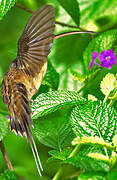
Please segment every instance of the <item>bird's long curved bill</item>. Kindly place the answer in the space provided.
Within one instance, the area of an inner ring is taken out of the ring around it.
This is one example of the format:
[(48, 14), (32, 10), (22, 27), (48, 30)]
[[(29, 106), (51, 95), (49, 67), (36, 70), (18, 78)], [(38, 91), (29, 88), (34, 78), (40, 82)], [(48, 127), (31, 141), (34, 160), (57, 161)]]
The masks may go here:
[(59, 34), (54, 36), (54, 39), (57, 39), (62, 37), (71, 35), (76, 34), (89, 34), (96, 33), (98, 32), (90, 31), (69, 31), (71, 32), (67, 32)]

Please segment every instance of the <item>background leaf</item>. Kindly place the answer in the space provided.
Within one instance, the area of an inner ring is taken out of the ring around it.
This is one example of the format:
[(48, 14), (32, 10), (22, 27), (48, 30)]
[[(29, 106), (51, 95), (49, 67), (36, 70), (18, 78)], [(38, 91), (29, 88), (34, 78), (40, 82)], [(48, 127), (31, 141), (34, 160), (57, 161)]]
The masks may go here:
[[(55, 40), (53, 45), (51, 53), (49, 57), (49, 59), (52, 63), (56, 69), (56, 71), (60, 74), (60, 78), (59, 89), (60, 90), (66, 89), (72, 91), (77, 91), (81, 86), (81, 84), (73, 79), (70, 73), (68, 72), (69, 68), (78, 70), (79, 74), (83, 72), (84, 61), (83, 60), (83, 52), (86, 47), (87, 47), (88, 43), (90, 40), (90, 36), (87, 34), (79, 34), (77, 35), (73, 35), (66, 37), (65, 37), (58, 39)], [(72, 30), (70, 29), (66, 30), (68, 31)], [(61, 33), (61, 31), (58, 32)], [(65, 33), (65, 30), (64, 31)]]
[(51, 63), (52, 62), (48, 61), (47, 66), (47, 72), (43, 80), (42, 84), (46, 84), (53, 90), (57, 90), (57, 89), (59, 85), (59, 73), (57, 73), (55, 69)]
[(113, 180), (117, 179), (117, 167), (116, 167), (112, 169), (113, 170), (109, 172), (106, 176), (106, 180), (111, 180), (109, 179)]
[(101, 31), (109, 27), (112, 27), (116, 22), (117, 9), (116, 8), (116, 1), (114, 0), (111, 1), (111, 4), (109, 0), (102, 1), (100, 0), (97, 1), (97, 0), (88, 1), (84, 0), (78, 0), (80, 9), (80, 18), (81, 16), (80, 23), (81, 21), (80, 25), (85, 28), (91, 30), (99, 30)]
[(9, 11), (11, 7), (15, 4), (16, 0), (8, 0), (4, 1), (6, 0), (1, 0), (0, 3), (0, 21), (4, 15)]
[(3, 72), (1, 66), (0, 69), (0, 87), (2, 82), (3, 76)]
[(72, 0), (67, 0), (67, 2), (66, 2), (63, 0), (57, 0), (61, 5), (68, 13), (73, 19), (76, 24), (79, 25), (79, 20), (80, 22), (79, 18), (80, 14), (79, 16), (79, 5), (77, 0), (71, 1)]
[(0, 142), (6, 134), (8, 130), (8, 121), (4, 115), (0, 114)]

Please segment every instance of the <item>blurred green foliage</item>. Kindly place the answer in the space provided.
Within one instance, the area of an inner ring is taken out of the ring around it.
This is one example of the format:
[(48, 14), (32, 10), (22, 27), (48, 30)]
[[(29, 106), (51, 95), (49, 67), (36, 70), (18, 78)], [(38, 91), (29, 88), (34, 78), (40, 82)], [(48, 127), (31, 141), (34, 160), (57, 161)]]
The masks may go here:
[[(115, 168), (117, 161), (117, 157), (113, 137), (116, 136), (116, 125), (117, 117), (115, 110), (117, 111), (116, 101), (111, 108), (104, 104), (93, 102), (86, 105), (88, 94), (92, 94), (101, 101), (105, 98), (100, 89), (100, 84), (103, 78), (109, 72), (114, 74), (117, 73), (117, 64), (113, 66), (111, 70), (103, 69), (97, 73), (97, 67), (93, 67), (89, 73), (88, 66), (91, 60), (93, 50), (94, 51), (101, 52), (102, 50), (113, 49), (117, 57), (117, 13), (116, 0), (91, 0), (65, 0), (17, 0), (21, 5), (30, 9), (35, 10), (44, 4), (50, 3), (55, 7), (56, 17), (56, 21), (75, 26), (79, 26), (77, 30), (82, 29), (93, 31), (97, 31), (99, 33), (92, 36), (88, 34), (83, 34), (73, 35), (55, 40), (51, 49), (51, 52), (48, 57), (48, 70), (37, 95), (33, 96), (34, 102), (32, 105), (32, 109), (35, 113), (34, 120), (35, 129), (32, 130), (35, 138), (44, 170), (42, 180), (50, 180), (57, 173), (59, 168), (63, 166), (63, 174), (59, 177), (56, 176), (56, 179), (78, 179), (82, 180), (91, 179), (105, 179), (110, 180), (117, 179), (117, 169)], [(31, 14), (16, 6), (12, 7), (16, 1), (5, 0), (1, 0), (0, 3), (0, 82), (0, 89), (3, 76), (7, 70), (12, 60), (16, 58), (17, 52), (17, 43), (27, 21)], [(9, 113), (0, 96), (0, 140), (3, 140), (9, 157), (14, 167), (14, 171), (19, 179), (24, 180), (36, 180), (40, 179), (38, 175), (33, 157), (29, 146), (25, 139), (10, 133), (8, 129), (8, 121), (6, 117)], [(77, 149), (78, 154), (76, 154), (72, 157), (68, 158), (73, 148), (71, 142), (77, 133), (78, 136), (90, 135), (91, 130), (94, 137), (98, 131), (99, 138), (103, 137), (104, 141), (109, 142), (112, 144), (115, 154), (109, 149), (105, 152), (103, 143), (99, 145), (91, 143), (82, 146)], [(15, 174), (8, 171), (4, 159), (0, 150), (0, 180), (7, 180), (9, 179), (16, 180)], [(62, 26), (56, 23), (55, 34), (70, 31), (76, 31), (76, 29), (66, 26)], [(79, 71), (75, 76), (80, 77), (84, 77), (85, 81), (81, 82), (78, 78), (77, 81), (73, 76), (75, 71)], [(87, 156), (91, 153), (100, 153), (97, 159)], [(77, 93), (83, 86), (85, 87), (81, 93), (82, 97)], [(105, 132), (106, 130), (106, 136), (99, 136)], [(109, 159), (104, 158), (108, 153)], [(84, 116), (88, 114), (89, 115), (88, 119)], [(95, 173), (90, 171), (98, 170)], [(90, 129), (87, 128), (89, 122)], [(47, 159), (51, 156), (51, 160)], [(83, 168), (85, 171), (81, 173)], [(72, 74), (70, 71), (72, 68)], [(80, 105), (76, 107), (75, 105)]]

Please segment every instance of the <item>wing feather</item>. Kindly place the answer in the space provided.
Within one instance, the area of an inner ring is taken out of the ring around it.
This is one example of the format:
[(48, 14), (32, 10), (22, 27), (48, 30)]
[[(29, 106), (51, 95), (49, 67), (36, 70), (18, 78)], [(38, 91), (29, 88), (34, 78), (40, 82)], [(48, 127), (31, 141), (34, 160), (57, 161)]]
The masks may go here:
[(20, 38), (18, 42), (18, 50), (17, 59), (19, 67), (21, 70), (27, 72), (29, 75), (34, 76), (35, 76), (35, 74), (40, 72), (42, 67), (45, 62), (48, 55), (53, 42), (54, 33), (55, 21), (55, 14), (53, 6), (49, 5), (45, 5), (41, 7), (36, 11), (34, 12), (28, 21), (27, 24), (24, 29), (23, 33)]

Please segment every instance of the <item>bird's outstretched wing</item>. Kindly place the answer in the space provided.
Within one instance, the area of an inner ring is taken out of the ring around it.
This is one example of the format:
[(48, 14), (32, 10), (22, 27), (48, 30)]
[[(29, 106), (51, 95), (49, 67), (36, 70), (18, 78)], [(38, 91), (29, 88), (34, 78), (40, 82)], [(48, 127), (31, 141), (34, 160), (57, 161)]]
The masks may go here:
[(18, 49), (17, 60), (18, 68), (24, 71), (30, 75), (31, 76), (35, 76), (36, 73), (39, 73), (42, 67), (45, 62), (48, 55), (50, 51), (50, 49), (52, 45), (54, 35), (55, 19), (55, 12), (53, 6), (49, 5), (45, 5), (41, 7), (36, 11), (34, 12), (28, 21), (20, 38), (18, 42)]

